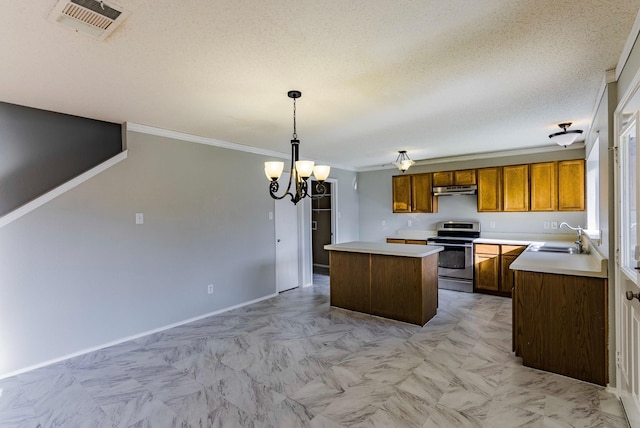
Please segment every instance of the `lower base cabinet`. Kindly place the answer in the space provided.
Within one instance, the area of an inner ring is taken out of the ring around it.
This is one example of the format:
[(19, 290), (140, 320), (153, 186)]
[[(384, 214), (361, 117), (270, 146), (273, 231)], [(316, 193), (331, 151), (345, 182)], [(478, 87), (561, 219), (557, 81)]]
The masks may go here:
[(513, 300), (513, 347), (516, 355), (522, 357), (523, 365), (568, 376), (574, 378), (605, 386), (608, 380), (607, 342), (607, 280), (603, 278), (596, 278), (533, 272), (515, 271), (515, 284)]
[(474, 249), (474, 292), (500, 295), (511, 298), (513, 286), (513, 272), (508, 268), (511, 264), (526, 248), (526, 246), (499, 244), (475, 244)]

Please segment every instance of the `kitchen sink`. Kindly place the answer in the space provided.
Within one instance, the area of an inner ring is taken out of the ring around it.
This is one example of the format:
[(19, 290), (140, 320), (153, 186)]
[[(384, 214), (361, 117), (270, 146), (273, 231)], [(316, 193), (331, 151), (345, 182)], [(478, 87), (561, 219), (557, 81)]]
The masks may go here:
[(577, 249), (574, 247), (559, 246), (541, 245), (534, 245), (529, 248), (528, 251), (535, 252), (546, 252), (555, 253), (574, 254), (578, 254)]

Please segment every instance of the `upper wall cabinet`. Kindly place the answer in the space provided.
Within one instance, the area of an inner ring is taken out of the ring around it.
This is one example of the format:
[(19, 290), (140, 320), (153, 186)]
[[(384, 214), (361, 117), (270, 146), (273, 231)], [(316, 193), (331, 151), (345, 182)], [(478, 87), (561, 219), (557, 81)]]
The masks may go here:
[(503, 168), (503, 211), (507, 212), (512, 211), (529, 211), (529, 164), (524, 165), (504, 166)]
[(470, 169), (468, 170), (447, 171), (441, 172), (433, 172), (433, 187), (456, 185), (476, 185), (476, 169)]
[(396, 176), (392, 177), (393, 189), (393, 213), (432, 213), (437, 212), (437, 198), (432, 195), (432, 173), (426, 173), (424, 174), (417, 174)]
[(477, 208), (479, 212), (495, 212), (502, 211), (502, 167), (490, 167), (490, 168), (477, 169), (477, 182), (478, 188), (477, 192), (478, 196), (477, 203)]
[(412, 182), (412, 212), (429, 213), (434, 213), (438, 211), (437, 198), (432, 193), (432, 173), (425, 173), (423, 174), (415, 174), (411, 176)]
[(516, 212), (539, 211), (585, 211), (585, 160), (574, 160), (543, 162), (532, 164), (503, 166), (474, 169), (393, 176), (393, 213), (434, 213), (438, 211), (438, 198), (432, 195), (433, 187), (456, 185), (477, 185), (477, 212)]
[(558, 161), (558, 211), (581, 211), (585, 210), (585, 161), (581, 159), (576, 160)]
[(392, 176), (393, 192), (393, 213), (407, 213), (411, 212), (411, 175)]
[(557, 173), (557, 162), (547, 162), (543, 163), (530, 164), (531, 196), (531, 211), (558, 211), (558, 196)]

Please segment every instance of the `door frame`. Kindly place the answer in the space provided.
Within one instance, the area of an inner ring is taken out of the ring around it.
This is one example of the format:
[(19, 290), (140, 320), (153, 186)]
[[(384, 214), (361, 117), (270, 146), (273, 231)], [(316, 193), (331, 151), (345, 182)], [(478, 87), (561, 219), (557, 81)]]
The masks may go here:
[[(623, 297), (626, 287), (627, 275), (622, 272), (621, 263), (622, 226), (621, 222), (622, 210), (622, 193), (620, 151), (620, 138), (626, 131), (628, 127), (621, 129), (623, 122), (623, 114), (625, 109), (633, 100), (636, 119), (636, 129), (640, 129), (640, 124), (637, 119), (640, 108), (640, 104), (636, 107), (636, 97), (640, 97), (640, 71), (638, 71), (631, 83), (628, 90), (620, 100), (614, 114), (614, 141), (613, 145), (614, 155), (614, 169), (613, 173), (614, 189), (614, 230), (615, 236), (614, 259), (610, 266), (613, 271), (615, 295), (615, 330), (616, 380), (615, 391), (617, 396), (622, 402), (630, 424), (640, 421), (640, 405), (623, 390), (623, 359), (629, 357), (625, 353), (626, 340), (622, 335), (633, 325), (625, 325), (623, 321), (626, 302)], [(636, 203), (640, 202), (640, 185), (636, 182)], [(640, 369), (640, 361), (635, 361), (635, 370)]]
[[(303, 239), (302, 246), (302, 286), (305, 287), (313, 285), (313, 266), (312, 243), (312, 235), (311, 231), (312, 223), (312, 206), (311, 201), (305, 198), (305, 204), (302, 211), (302, 217), (300, 223), (302, 229), (300, 233)], [(338, 238), (339, 229), (338, 224), (338, 180), (334, 178), (329, 178), (325, 181), (331, 183), (331, 230), (332, 236), (331, 241), (332, 245), (339, 241)]]

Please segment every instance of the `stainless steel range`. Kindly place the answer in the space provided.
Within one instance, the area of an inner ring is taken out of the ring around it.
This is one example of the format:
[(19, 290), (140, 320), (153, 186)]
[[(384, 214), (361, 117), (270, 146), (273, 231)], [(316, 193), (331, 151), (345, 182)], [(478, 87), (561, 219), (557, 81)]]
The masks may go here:
[(443, 246), (444, 250), (438, 254), (438, 288), (473, 293), (473, 240), (480, 236), (480, 222), (466, 221), (446, 221), (437, 223), (437, 236), (428, 239), (428, 245), (436, 245)]

